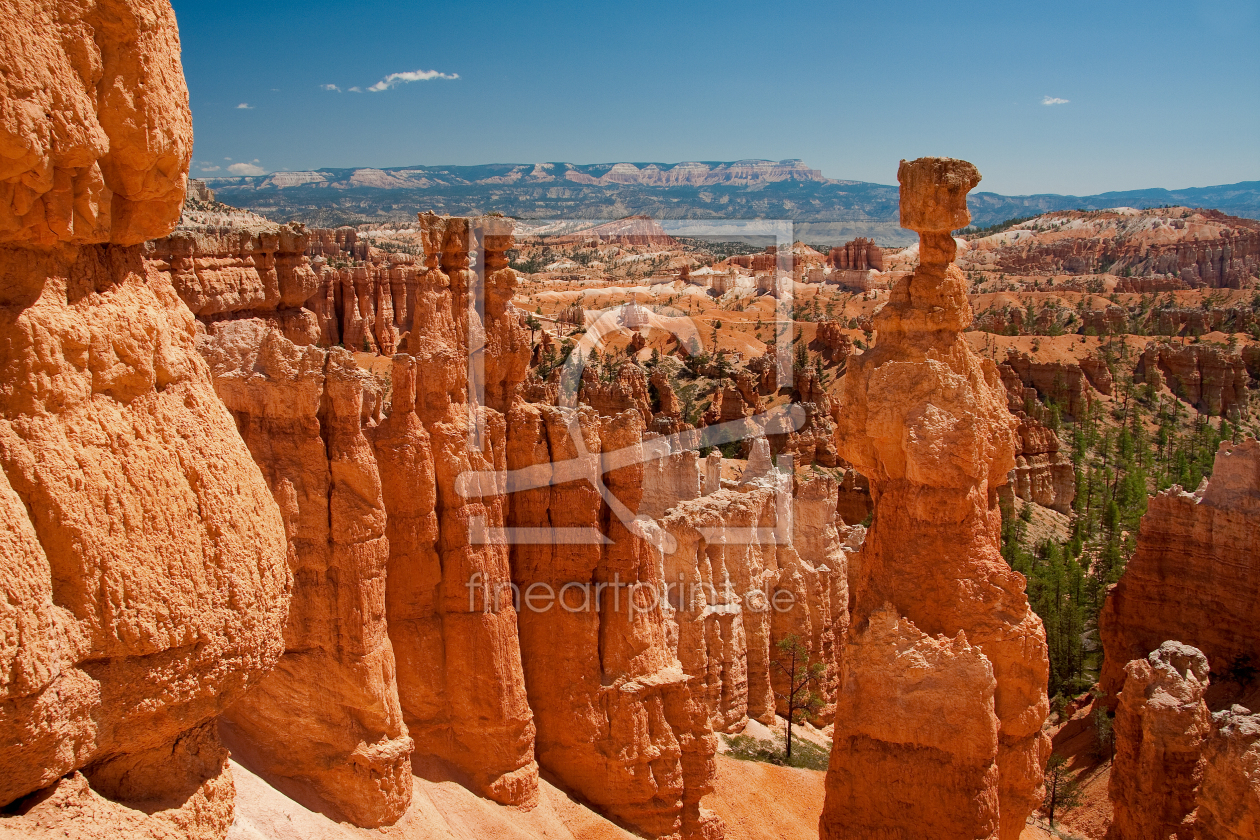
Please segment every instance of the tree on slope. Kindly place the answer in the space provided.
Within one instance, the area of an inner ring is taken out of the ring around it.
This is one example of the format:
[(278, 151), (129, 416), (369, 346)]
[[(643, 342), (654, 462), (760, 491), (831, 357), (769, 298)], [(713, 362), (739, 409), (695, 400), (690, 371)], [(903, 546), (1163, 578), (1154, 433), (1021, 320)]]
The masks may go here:
[(824, 703), (818, 691), (825, 670), (822, 662), (811, 661), (810, 652), (798, 635), (791, 634), (776, 643), (777, 652), (772, 661), (773, 666), (784, 676), (786, 691), (774, 695), (787, 706), (786, 764), (791, 765), (793, 723), (802, 721), (811, 713), (817, 711)]

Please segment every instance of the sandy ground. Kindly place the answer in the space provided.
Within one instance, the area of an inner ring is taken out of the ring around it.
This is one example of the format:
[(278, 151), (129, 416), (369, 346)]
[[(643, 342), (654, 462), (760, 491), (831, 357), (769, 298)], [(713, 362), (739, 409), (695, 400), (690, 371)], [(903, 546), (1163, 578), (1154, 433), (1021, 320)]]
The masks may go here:
[(415, 778), (412, 806), (396, 825), (381, 829), (365, 829), (338, 822), (298, 804), (234, 761), (232, 767), (237, 792), (236, 817), (227, 840), (362, 840), (366, 838), (390, 838), (394, 840), (598, 840), (635, 840), (635, 836), (621, 829), (571, 799), (549, 783), (542, 783), (540, 804), (529, 812), (483, 800), (454, 782), (433, 782)]
[[(546, 781), (542, 783), (540, 805), (529, 812), (483, 800), (453, 782), (434, 782), (415, 778), (412, 807), (396, 825), (381, 829), (365, 829), (338, 822), (298, 804), (238, 763), (231, 763), (237, 791), (236, 819), (227, 840), (363, 840), (377, 838), (396, 840), (636, 840), (634, 836), (589, 810)], [(704, 799), (703, 806), (721, 816), (727, 825), (727, 840), (814, 840), (824, 799), (823, 772), (737, 760), (718, 754), (715, 792)]]
[(823, 805), (825, 772), (783, 767), (760, 762), (742, 761), (719, 754), (716, 758), (718, 770), (713, 793), (702, 800), (702, 805), (722, 817), (727, 827), (726, 840), (811, 840), (818, 837), (818, 821)]

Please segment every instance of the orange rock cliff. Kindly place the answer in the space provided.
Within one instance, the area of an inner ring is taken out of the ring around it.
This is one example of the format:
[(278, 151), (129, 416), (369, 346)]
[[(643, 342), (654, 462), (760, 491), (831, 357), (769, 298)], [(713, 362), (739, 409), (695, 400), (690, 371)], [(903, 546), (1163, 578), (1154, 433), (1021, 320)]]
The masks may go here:
[(173, 13), (164, 0), (53, 3), (14, 0), (4, 3), (0, 82), (0, 360), (0, 588), (0, 803), (40, 792), (21, 817), (54, 829), (76, 813), (128, 832), (156, 836), (222, 837), (233, 818), (233, 786), (215, 720), (263, 677), (279, 659), (291, 585), (281, 511), (214, 390), (208, 367), (194, 349), (195, 323), (167, 276), (143, 261), (140, 242), (169, 233), (178, 220), (192, 143), (191, 122)]
[(1257, 644), (1257, 599), (1260, 576), (1255, 553), (1257, 504), (1260, 499), (1260, 443), (1249, 438), (1237, 444), (1226, 441), (1219, 447), (1211, 479), (1191, 494), (1176, 486), (1151, 498), (1138, 535), (1136, 551), (1117, 584), (1109, 591), (1099, 624), (1105, 657), (1099, 682), (1100, 702), (1115, 710), (1115, 755), (1109, 793), (1115, 814), (1108, 840), (1134, 840), (1154, 836), (1204, 840), (1254, 838), (1260, 827), (1260, 714), (1252, 714), (1260, 699), (1260, 685), (1253, 665)]

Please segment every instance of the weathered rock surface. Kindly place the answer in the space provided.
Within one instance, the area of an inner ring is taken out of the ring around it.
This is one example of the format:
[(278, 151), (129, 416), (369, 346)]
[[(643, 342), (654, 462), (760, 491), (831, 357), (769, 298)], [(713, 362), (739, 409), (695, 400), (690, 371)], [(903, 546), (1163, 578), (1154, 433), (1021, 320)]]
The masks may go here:
[(1010, 397), (1010, 405), (1013, 410), (1025, 409), (1025, 389), (1033, 389), (1027, 395), (1058, 406), (1064, 414), (1074, 418), (1080, 417), (1094, 399), (1092, 381), (1084, 366), (1062, 361), (1039, 361), (1025, 353), (1012, 350), (1008, 351), (1006, 362), (999, 366)]
[(1156, 384), (1166, 384), (1175, 395), (1196, 407), (1200, 412), (1212, 416), (1238, 417), (1247, 407), (1249, 374), (1241, 354), (1210, 344), (1181, 345), (1164, 343), (1150, 343), (1139, 359), (1134, 375), (1136, 380)]
[(1197, 807), (1194, 837), (1198, 840), (1246, 840), (1260, 835), (1260, 715), (1250, 714), (1244, 707), (1236, 706), (1230, 710), (1219, 712), (1212, 716), (1212, 730), (1203, 748), (1203, 773), (1197, 795)]
[(33, 0), (6, 0), (3, 10), (6, 26), (0, 43), (0, 147), (0, 242), (47, 248), (57, 244), (113, 243), (132, 246), (170, 232), (179, 216), (192, 149), (192, 132), (187, 90), (179, 60), (179, 40), (173, 11), (165, 0), (98, 0), (94, 2), (50, 3)]
[(145, 243), (145, 257), (170, 274), (173, 286), (195, 316), (206, 317), (245, 310), (291, 317), (316, 293), (320, 282), (304, 254), (308, 237), (299, 224), (278, 225), (254, 214), (224, 207), (222, 211), (185, 209), (177, 229), (168, 236)]
[(216, 323), (198, 347), (210, 363), (218, 395), (234, 416), (284, 515), (294, 579), (294, 598), (285, 631), (285, 655), (271, 674), (228, 714), (233, 748), (262, 772), (302, 780), (355, 824), (372, 826), (392, 823), (405, 811), (410, 795), (410, 746), (399, 705), (385, 611), (386, 566), (389, 554), (382, 487), (371, 446), (363, 433), (364, 391), (379, 401), (379, 385), (344, 351), (295, 346), (261, 319), (246, 319)]
[[(968, 644), (964, 632), (952, 639), (925, 635), (910, 620), (884, 608), (870, 616), (865, 629), (845, 647), (845, 672), (864, 674), (861, 690), (844, 683), (840, 716), (836, 717), (836, 743), (844, 746), (833, 750), (821, 827), (822, 837), (998, 837), (999, 806), (998, 721), (994, 711), (995, 680), (991, 663), (979, 649)], [(889, 807), (894, 796), (898, 806)]]
[(168, 233), (177, 221), (192, 140), (173, 13), (166, 2), (69, 3), (6, 3), (0, 45), (0, 150), (3, 205), (0, 214), (0, 493), (0, 589), (0, 805), (34, 793), (1, 825), (42, 826), (65, 836), (77, 821), (115, 820), (136, 836), (222, 837), (232, 819), (232, 786), (214, 720), (272, 667), (279, 655), (290, 586), (281, 514), (215, 392), (206, 366), (194, 350), (195, 324), (165, 275), (144, 265), (137, 242)]
[(844, 331), (839, 321), (827, 320), (818, 324), (815, 341), (819, 348), (824, 359), (829, 362), (841, 362), (853, 353), (854, 347), (852, 340)]
[(871, 269), (882, 271), (884, 267), (882, 250), (871, 239), (859, 237), (841, 246), (831, 248), (827, 256), (827, 263), (836, 269), (865, 271)]
[(1254, 676), (1245, 676), (1260, 647), (1260, 531), (1254, 526), (1260, 511), (1260, 444), (1251, 438), (1239, 444), (1223, 443), (1218, 451), (1211, 479), (1204, 490), (1189, 494), (1176, 487), (1152, 497), (1141, 523), (1136, 550), (1118, 584), (1109, 592), (1099, 623), (1105, 658), (1099, 685), (1112, 702), (1124, 683), (1126, 662), (1145, 656), (1167, 639), (1177, 639), (1198, 648), (1207, 656), (1216, 685), (1213, 696), (1224, 690), (1239, 698), (1254, 688)]
[(1195, 792), (1204, 771), (1200, 752), (1211, 727), (1204, 696), (1208, 686), (1208, 663), (1201, 651), (1174, 641), (1165, 641), (1145, 659), (1136, 659), (1125, 665), (1126, 678), (1115, 717), (1115, 756), (1110, 774), (1109, 794), (1115, 814), (1107, 840), (1193, 840)]
[(1056, 432), (1020, 411), (1017, 415), (1019, 423), (1016, 429), (1015, 469), (1008, 475), (1008, 483), (999, 489), (999, 493), (1009, 499), (1017, 498), (1053, 509), (1061, 513), (1069, 513), (1076, 491), (1075, 469), (1069, 456), (1060, 450), (1060, 442)]
[[(467, 353), (461, 351), (460, 334), (496, 337), (512, 332), (467, 312), (442, 261), (462, 249), (466, 257), (448, 259), (467, 290), (468, 219), (422, 218), (422, 230), (435, 250), (426, 270), (406, 275), (398, 288), (376, 285), (378, 307), (365, 310), (318, 289), (314, 299), (334, 302), (318, 343), (348, 331), (409, 326), (411, 351), (388, 358), (294, 343), (268, 309), (210, 316), (199, 348), (211, 361), (219, 394), (234, 413), (286, 516), (296, 594), (286, 633), (286, 654), (276, 671), (230, 716), (234, 741), (259, 770), (299, 780), (357, 825), (392, 824), (408, 806), (412, 752), (443, 763), (472, 790), (501, 802), (530, 806), (538, 797), (532, 718), (525, 696), (514, 609), (486, 613), (469, 601), (469, 581), (489, 587), (511, 580), (502, 532), (507, 504), (493, 479), (463, 488), (461, 475), (485, 476), (505, 467), (504, 417), (492, 408), (479, 408), (470, 426)], [(302, 747), (278, 749), (280, 732), (305, 731)], [(502, 402), (514, 382), (501, 380), (483, 396)], [(515, 320), (514, 309), (493, 309), (501, 320)], [(371, 321), (354, 320), (364, 310), (381, 316)]]
[[(865, 834), (893, 837), (990, 837), (1015, 840), (1040, 799), (1042, 768), (1048, 745), (1040, 729), (1048, 711), (1046, 688), (1048, 661), (1042, 624), (1028, 606), (1022, 577), (1008, 568), (998, 551), (1000, 520), (996, 491), (1014, 465), (1014, 425), (996, 366), (975, 356), (959, 334), (971, 322), (964, 275), (951, 263), (956, 246), (950, 232), (968, 223), (965, 195), (980, 179), (973, 165), (949, 159), (922, 159), (900, 165), (902, 224), (921, 233), (919, 270), (895, 284), (889, 303), (875, 316), (880, 339), (872, 350), (850, 360), (837, 433), (840, 455), (869, 478), (876, 516), (861, 550), (837, 700), (836, 728), (820, 832), (825, 839)], [(972, 721), (989, 717), (995, 724), (944, 739), (919, 732), (921, 750), (907, 744), (917, 731), (890, 717), (863, 715), (871, 691), (890, 691), (887, 704), (906, 710), (916, 678), (898, 651), (925, 651), (945, 643), (956, 638), (956, 653), (942, 660), (941, 672), (925, 674), (937, 696), (972, 696), (978, 689), (977, 674), (987, 668), (993, 679), (991, 699), (981, 694), (968, 707)], [(899, 778), (923, 779), (907, 797), (902, 785), (880, 781), (893, 768), (896, 755)], [(948, 825), (935, 820), (944, 802), (952, 818)]]
[(825, 669), (821, 692), (825, 706), (814, 715), (819, 724), (832, 715), (839, 649), (835, 639), (844, 635), (848, 611), (847, 566), (834, 511), (834, 482), (821, 478), (805, 486), (805, 493), (792, 497), (789, 477), (771, 475), (736, 488), (723, 489), (673, 508), (661, 522), (674, 544), (664, 555), (665, 582), (671, 587), (665, 610), (670, 642), (704, 704), (714, 730), (740, 731), (749, 718), (772, 724), (775, 713), (786, 714), (786, 706), (775, 695), (784, 693), (783, 677), (773, 665), (777, 641), (795, 634)]
[[(525, 604), (520, 612), (521, 644), (530, 703), (536, 714), (538, 763), (601, 810), (651, 836), (704, 836), (721, 825), (699, 807), (700, 798), (711, 789), (716, 739), (673, 652), (666, 646), (660, 594), (663, 588), (661, 565), (640, 527), (628, 528), (621, 517), (633, 516), (640, 503), (644, 482), (642, 417), (633, 409), (603, 417), (591, 410), (517, 404), (510, 417), (509, 467), (515, 474), (549, 478), (549, 482), (513, 495), (512, 523), (516, 528), (540, 528), (556, 535), (553, 540), (513, 546), (512, 575)], [(608, 542), (573, 540), (567, 534), (596, 528)], [(535, 600), (535, 595), (554, 595), (557, 602)], [(602, 494), (592, 479), (607, 488)]]

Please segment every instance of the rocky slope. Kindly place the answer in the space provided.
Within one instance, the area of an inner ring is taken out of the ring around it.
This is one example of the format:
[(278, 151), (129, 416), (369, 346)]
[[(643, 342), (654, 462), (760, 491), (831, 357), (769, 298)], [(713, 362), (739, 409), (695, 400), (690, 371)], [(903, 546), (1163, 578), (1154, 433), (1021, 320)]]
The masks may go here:
[(18, 813), (49, 797), (61, 804), (45, 816), (45, 826), (59, 832), (88, 810), (140, 836), (222, 837), (232, 819), (232, 781), (215, 720), (265, 674), (278, 660), (291, 586), (281, 513), (211, 384), (209, 368), (194, 350), (195, 323), (166, 275), (143, 262), (139, 242), (168, 233), (177, 222), (191, 147), (191, 123), (173, 13), (161, 0), (120, 0), (56, 5), (15, 1), (4, 4), (0, 128), (5, 199), (0, 219), (0, 512), (4, 519), (0, 611), (0, 801)]
[(921, 233), (921, 265), (915, 274), (900, 281), (876, 318), (879, 340), (873, 350), (849, 361), (838, 434), (842, 455), (869, 479), (875, 506), (874, 521), (859, 556), (850, 629), (845, 644), (826, 801), (819, 828), (824, 839), (854, 835), (904, 836), (904, 825), (915, 824), (917, 836), (1017, 838), (1040, 799), (1041, 772), (1048, 745), (1040, 730), (1047, 713), (1047, 657), (1042, 623), (1028, 607), (1022, 579), (999, 557), (997, 491), (1014, 465), (1014, 425), (996, 366), (973, 355), (960, 333), (971, 321), (964, 276), (952, 262), (956, 246), (949, 232), (967, 224), (965, 196), (980, 178), (969, 163), (947, 159), (922, 159), (900, 165), (902, 224)]

